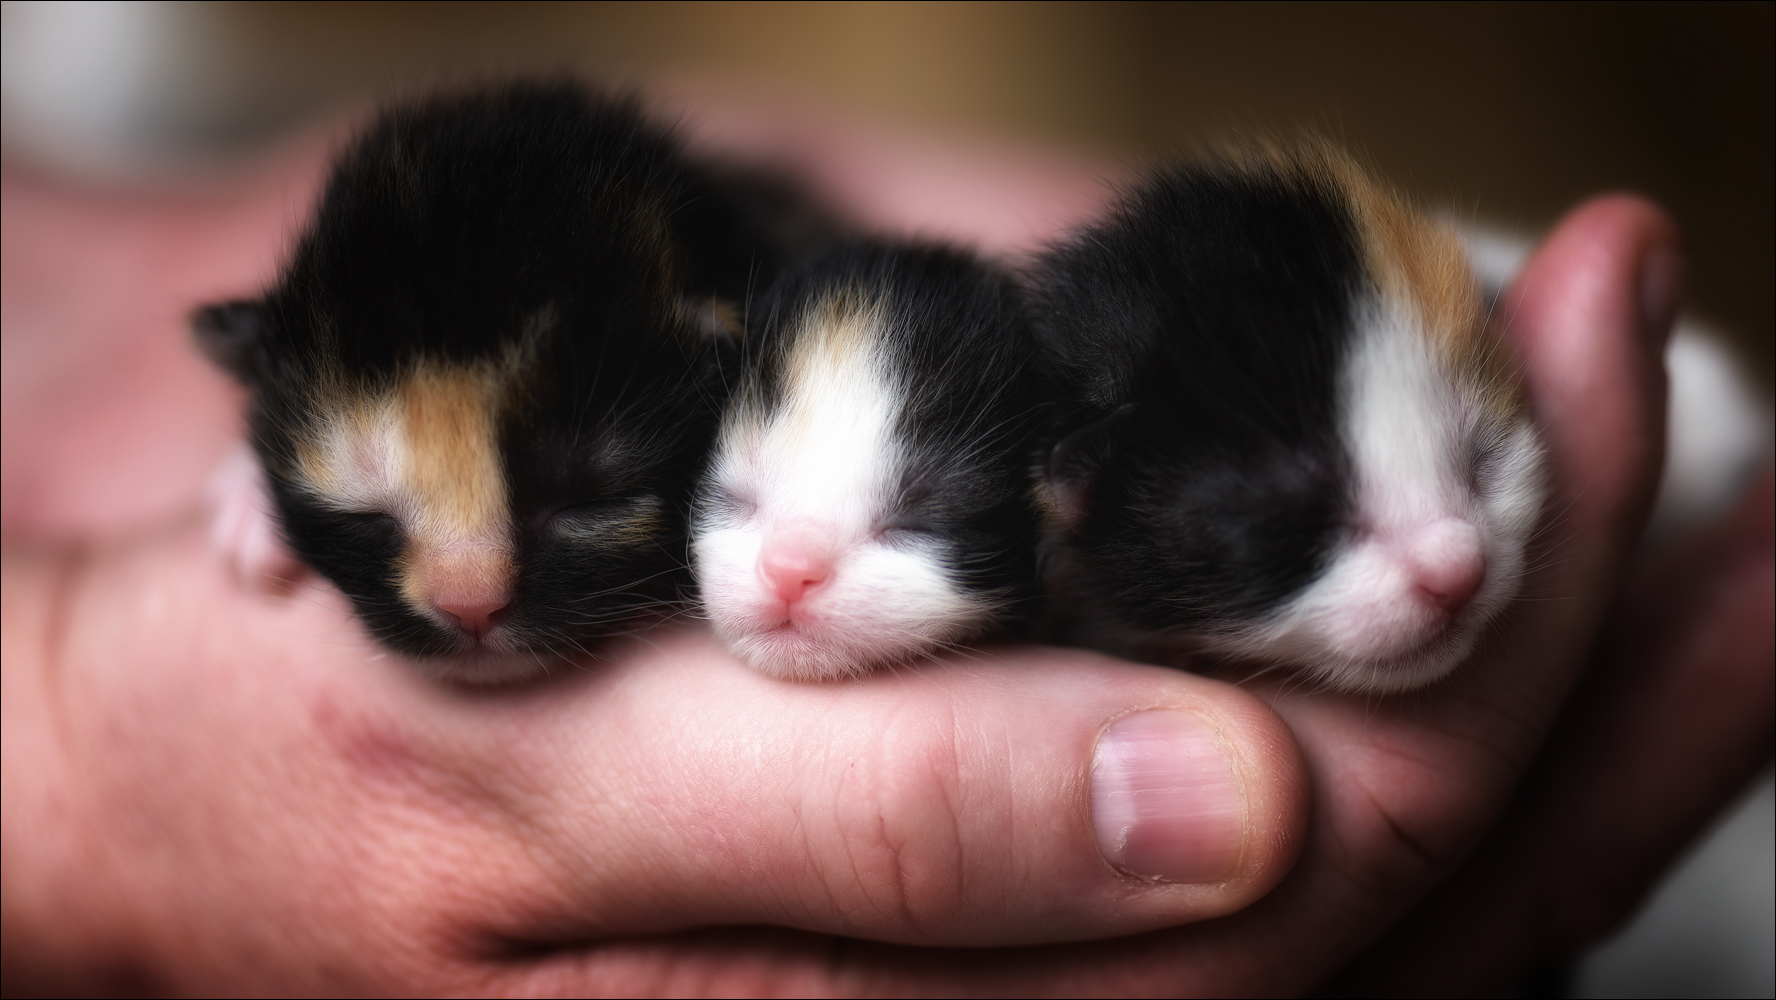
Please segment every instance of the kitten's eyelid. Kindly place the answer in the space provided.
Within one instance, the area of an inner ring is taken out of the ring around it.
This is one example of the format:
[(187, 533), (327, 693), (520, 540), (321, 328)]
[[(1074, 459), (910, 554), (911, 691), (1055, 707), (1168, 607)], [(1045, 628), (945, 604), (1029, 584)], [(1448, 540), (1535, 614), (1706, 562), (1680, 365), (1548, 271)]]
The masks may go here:
[(905, 516), (893, 516), (874, 523), (872, 539), (889, 543), (911, 542), (919, 539), (942, 536), (942, 532), (935, 526), (925, 521)]
[(392, 512), (381, 509), (360, 509), (344, 511), (344, 513), (358, 521), (367, 523), (386, 522), (398, 526), (400, 525), (400, 519)]
[(1498, 480), (1502, 473), (1502, 465), (1510, 448), (1511, 439), (1508, 429), (1493, 422), (1481, 422), (1468, 435), (1468, 482), (1470, 490), (1477, 494), (1488, 494), (1498, 486)]
[(548, 522), (555, 530), (582, 533), (614, 526), (620, 527), (631, 523), (658, 507), (658, 499), (651, 496), (637, 497), (618, 497), (588, 500), (562, 506), (549, 516)]
[(714, 482), (703, 500), (713, 514), (737, 516), (749, 519), (756, 515), (759, 505), (753, 495), (748, 491), (719, 482)]

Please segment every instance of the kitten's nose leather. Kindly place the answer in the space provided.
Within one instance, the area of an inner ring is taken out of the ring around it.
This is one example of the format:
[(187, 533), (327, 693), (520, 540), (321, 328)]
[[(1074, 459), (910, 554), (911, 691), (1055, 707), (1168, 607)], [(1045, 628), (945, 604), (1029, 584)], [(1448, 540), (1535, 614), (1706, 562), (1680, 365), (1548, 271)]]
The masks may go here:
[(1430, 602), (1452, 614), (1457, 613), (1470, 602), (1484, 581), (1486, 565), (1482, 541), (1477, 529), (1464, 520), (1449, 518), (1421, 529), (1412, 547), (1411, 558), (1416, 587)]
[(418, 590), (431, 606), (454, 620), (462, 630), (480, 639), (496, 627), (512, 600), (515, 572), (509, 555), (501, 545), (463, 545), (444, 552), (424, 552), (417, 560)]
[(461, 628), (479, 638), (483, 637), (496, 626), (509, 604), (502, 597), (474, 602), (462, 601), (438, 604), (437, 608), (456, 619)]
[(816, 588), (831, 575), (832, 560), (827, 548), (816, 538), (803, 534), (772, 537), (761, 553), (758, 566), (761, 579), (771, 593), (786, 604), (794, 604), (801, 600), (809, 590)]

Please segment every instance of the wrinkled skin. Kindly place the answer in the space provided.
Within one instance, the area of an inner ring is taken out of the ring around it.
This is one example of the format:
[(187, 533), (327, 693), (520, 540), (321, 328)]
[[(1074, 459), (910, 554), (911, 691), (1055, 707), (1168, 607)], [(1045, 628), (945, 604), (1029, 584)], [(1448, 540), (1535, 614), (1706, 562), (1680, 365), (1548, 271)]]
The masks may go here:
[[(1619, 920), (1673, 855), (1768, 757), (1771, 735), (1772, 492), (1768, 472), (1732, 515), (1620, 588), (1661, 457), (1663, 377), (1657, 362), (1682, 282), (1676, 231), (1657, 207), (1619, 195), (1579, 206), (1543, 242), (1503, 308), (1551, 449), (1556, 498), (1526, 596), (1454, 680), (1414, 697), (1362, 700), (1305, 691), (1282, 680), (1241, 686), (1073, 651), (1003, 647), (844, 684), (785, 685), (738, 666), (694, 625), (649, 634), (574, 674), (491, 692), (443, 686), (374, 648), (337, 594), (310, 577), (281, 594), (243, 590), (206, 545), (201, 482), (237, 433), (239, 398), (186, 347), (179, 319), (189, 304), (251, 291), (266, 279), (319, 174), (320, 146), (291, 149), (223, 194), (198, 197), (90, 192), (14, 170), (5, 177), (4, 941), (9, 992), (824, 994), (1487, 992), (1592, 940)], [(711, 113), (710, 143), (787, 154), (864, 219), (1021, 247), (1092, 211), (1101, 174), (835, 122)], [(1137, 878), (1105, 865), (1095, 848), (1087, 803), (1093, 740), (1119, 715), (1154, 706), (1188, 709), (1214, 726), (1245, 795), (1240, 861), (1228, 881), (1189, 885)]]

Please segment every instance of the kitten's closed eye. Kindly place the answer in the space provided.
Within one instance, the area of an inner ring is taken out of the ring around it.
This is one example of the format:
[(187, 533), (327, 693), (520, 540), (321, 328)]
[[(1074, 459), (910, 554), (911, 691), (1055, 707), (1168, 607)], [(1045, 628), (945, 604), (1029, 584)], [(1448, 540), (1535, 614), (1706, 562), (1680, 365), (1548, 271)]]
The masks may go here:
[(904, 544), (927, 538), (937, 537), (939, 533), (936, 526), (925, 520), (908, 517), (892, 517), (877, 523), (875, 530), (875, 537), (889, 544)]
[(665, 512), (665, 502), (656, 495), (586, 501), (561, 508), (549, 518), (548, 529), (553, 534), (567, 540), (604, 540), (614, 536), (644, 533), (659, 523)]
[(402, 531), (400, 521), (393, 515), (384, 511), (354, 511), (346, 512), (346, 516), (356, 524), (370, 529), (384, 531)]

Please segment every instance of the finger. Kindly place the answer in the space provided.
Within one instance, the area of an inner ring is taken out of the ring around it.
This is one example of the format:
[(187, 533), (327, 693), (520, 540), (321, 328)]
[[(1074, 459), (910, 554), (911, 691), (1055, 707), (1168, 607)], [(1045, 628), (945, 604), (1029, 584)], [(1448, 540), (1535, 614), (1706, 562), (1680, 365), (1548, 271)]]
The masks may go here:
[[(584, 681), (507, 699), (472, 698), (454, 707), (441, 742), (425, 743), (441, 766), (508, 771), (531, 787), (512, 814), (537, 817), (509, 830), (514, 845), (548, 845), (544, 879), (532, 887), (541, 905), (518, 921), (483, 929), (500, 939), (560, 943), (712, 924), (774, 924), (889, 941), (976, 945), (1096, 938), (1225, 914), (1263, 894), (1292, 862), (1304, 813), (1293, 743), (1260, 702), (1235, 688), (1193, 676), (1056, 650), (1007, 647), (842, 684), (785, 684), (739, 666), (697, 629), (650, 637)], [(518, 733), (526, 733), (522, 752), (496, 752)]]
[[(239, 590), (191, 528), (170, 538), (104, 557), (67, 611), (64, 676), (95, 693), (87, 702), (130, 706), (78, 741), (108, 792), (106, 807), (150, 812), (157, 795), (230, 803), (230, 786), (277, 799), (276, 814), (306, 817), (286, 831), (190, 818), (166, 833), (190, 852), (288, 851), (351, 906), (395, 909), (445, 880), (476, 906), (433, 915), (454, 934), (506, 946), (582, 941), (712, 924), (774, 924), (888, 940), (955, 945), (1098, 938), (1227, 913), (1262, 895), (1293, 862), (1306, 812), (1295, 746), (1274, 715), (1253, 696), (1220, 682), (1075, 652), (1007, 647), (846, 684), (786, 684), (739, 666), (696, 629), (656, 629), (579, 673), (514, 690), (449, 689), (364, 642), (342, 598), (320, 589), (292, 601)], [(305, 842), (303, 825), (366, 831), (346, 852)], [(163, 773), (173, 760), (204, 760), (205, 772)]]
[[(1773, 498), (1768, 474), (1730, 520), (1644, 573), (1611, 620), (1635, 624), (1601, 654), (1548, 756), (1500, 832), (1455, 881), (1325, 989), (1333, 995), (1481, 995), (1500, 992), (1543, 959), (1563, 957), (1621, 915), (1625, 901), (1644, 889), (1651, 870), (1635, 858), (1650, 846), (1667, 858), (1769, 754)], [(1348, 934), (1361, 911), (1327, 893), (1301, 894), (1293, 876), (1276, 894), (1227, 921), (1088, 945), (967, 952), (920, 951), (864, 942), (843, 943), (779, 930), (723, 930), (631, 941), (592, 952), (563, 952), (509, 972), (523, 992), (699, 993), (716, 983), (768, 982), (790, 992), (854, 995), (1278, 994), (1300, 992), (1320, 984), (1319, 941)], [(1272, 919), (1297, 906), (1318, 912), (1319, 932)], [(1645, 801), (1679, 802), (1671, 815), (1648, 816)], [(1287, 961), (1275, 960), (1278, 940), (1286, 941)], [(1324, 924), (1326, 911), (1344, 915), (1337, 924)], [(1722, 645), (1721, 634), (1749, 640)]]
[(1455, 685), (1491, 709), (1507, 712), (1523, 727), (1522, 750), (1533, 748), (1581, 667), (1590, 638), (1622, 575), (1632, 541), (1643, 528), (1663, 459), (1665, 424), (1664, 346), (1681, 298), (1683, 263), (1676, 225), (1657, 207), (1632, 196), (1607, 196), (1585, 203), (1567, 215), (1533, 253), (1500, 307), (1507, 334), (1522, 358), (1526, 389), (1548, 451), (1550, 490), (1537, 543), (1537, 568), (1526, 581), (1522, 599), (1495, 631), (1495, 639), (1515, 634), (1547, 636), (1529, 655), (1516, 655), (1500, 666), (1465, 671)]
[(280, 253), (319, 189), (331, 140), (317, 132), (294, 139), (288, 149), (228, 182), (208, 183), (197, 193), (118, 191), (45, 176), (9, 163), (5, 173), (4, 279), (0, 284), (6, 317), (4, 339), (6, 390), (0, 400), (0, 512), (9, 537), (30, 534), (46, 538), (117, 537), (184, 512), (196, 501), (205, 477), (240, 435), (240, 393), (193, 349), (186, 319), (199, 303), (259, 292), (275, 273)]
[[(1592, 200), (1570, 213), (1536, 250), (1503, 302), (1509, 332), (1524, 357), (1527, 386), (1550, 452), (1555, 494), (1551, 505), (1562, 533), (1615, 541), (1638, 534), (1651, 499), (1652, 482), (1663, 462), (1665, 393), (1663, 351), (1681, 300), (1684, 268), (1676, 225), (1657, 207), (1633, 196), (1610, 196)], [(1621, 544), (1574, 544), (1573, 553), (1626, 551)], [(1583, 575), (1575, 565), (1568, 575)]]

